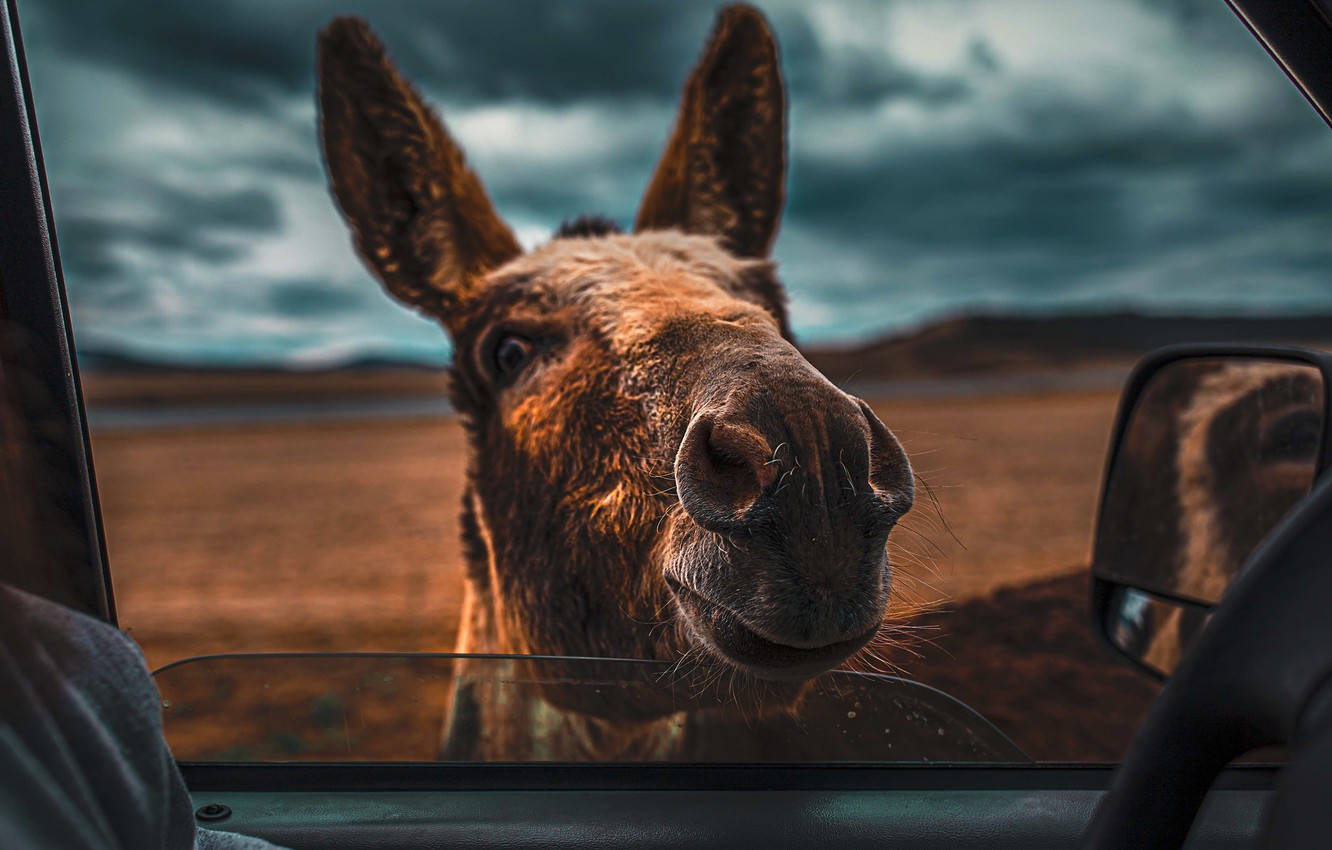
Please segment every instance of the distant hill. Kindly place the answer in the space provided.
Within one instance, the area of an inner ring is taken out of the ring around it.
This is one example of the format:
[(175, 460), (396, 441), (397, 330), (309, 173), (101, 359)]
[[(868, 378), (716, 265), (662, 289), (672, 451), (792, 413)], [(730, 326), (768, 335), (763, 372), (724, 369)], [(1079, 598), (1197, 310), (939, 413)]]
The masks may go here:
[(266, 374), (270, 373), (315, 374), (335, 372), (349, 372), (399, 370), (412, 370), (430, 372), (441, 371), (440, 367), (416, 361), (370, 356), (355, 358), (330, 365), (294, 366), (272, 365), (228, 364), (213, 361), (157, 360), (97, 347), (79, 347), (78, 360), (81, 372), (96, 373), (234, 373)]
[[(1162, 345), (1191, 342), (1282, 343), (1332, 348), (1332, 316), (1290, 317), (1170, 317), (1123, 313), (1048, 317), (962, 316), (854, 347), (810, 346), (805, 349), (810, 361), (838, 384), (884, 387), (894, 381), (943, 380), (1027, 375), (1114, 367), (1116, 375), (1143, 354)], [(252, 366), (238, 367), (204, 363), (156, 362), (106, 350), (84, 349), (79, 357), (86, 396), (91, 404), (136, 406), (185, 404), (284, 403), (353, 398), (411, 398), (443, 396), (446, 384), (442, 368), (417, 362), (368, 357), (328, 367), (296, 368)]]
[(1152, 316), (1130, 313), (1041, 317), (967, 316), (944, 320), (905, 334), (889, 336), (854, 348), (812, 347), (805, 351), (810, 360), (834, 381), (933, 378), (985, 374), (1011, 374), (1040, 370), (1057, 370), (1121, 364), (1136, 359), (1151, 350), (1168, 344), (1209, 342), (1301, 344), (1332, 348), (1332, 316), (1284, 317), (1206, 317)]

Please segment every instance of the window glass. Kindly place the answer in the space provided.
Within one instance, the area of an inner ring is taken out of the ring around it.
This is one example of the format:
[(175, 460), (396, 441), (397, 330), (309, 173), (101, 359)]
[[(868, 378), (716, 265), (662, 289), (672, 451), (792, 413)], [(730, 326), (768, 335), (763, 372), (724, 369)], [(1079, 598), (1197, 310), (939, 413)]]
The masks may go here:
[[(433, 758), (465, 738), (462, 758), (715, 758), (726, 751), (614, 750), (610, 731), (681, 722), (676, 700), (756, 721), (770, 757), (799, 725), (804, 759), (897, 758), (882, 748), (913, 721), (907, 690), (942, 738), (972, 751), (915, 748), (904, 759), (1114, 761), (1159, 685), (1099, 643), (1088, 617), (1088, 561), (1106, 447), (1121, 381), (1138, 356), (1161, 344), (1218, 339), (1319, 343), (1328, 337), (1332, 165), (1326, 127), (1222, 2), (771, 2), (761, 10), (781, 52), (767, 49), (761, 20), (704, 3), (351, 4), (27, 2), (22, 21), (83, 377), (119, 618), (155, 668), (204, 654), (262, 652), (493, 653), (653, 659), (658, 667), (520, 669), (439, 658), (231, 658), (174, 666), (159, 677), (173, 746), (191, 758)], [(543, 749), (574, 716), (581, 750)], [(588, 708), (603, 688), (621, 694), (615, 710)], [(377, 35), (349, 22), (323, 29), (350, 7)], [(323, 99), (317, 97), (316, 46), (323, 43)]]

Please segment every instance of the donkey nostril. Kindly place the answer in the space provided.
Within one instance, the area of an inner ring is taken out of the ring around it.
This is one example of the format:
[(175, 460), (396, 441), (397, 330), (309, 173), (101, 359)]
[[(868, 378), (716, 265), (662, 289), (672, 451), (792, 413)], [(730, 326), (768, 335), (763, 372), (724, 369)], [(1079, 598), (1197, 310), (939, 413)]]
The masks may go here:
[(914, 476), (906, 453), (895, 436), (863, 400), (853, 397), (870, 426), (870, 481), (876, 490), (888, 500), (895, 515), (900, 516), (910, 510), (914, 497)]
[(690, 424), (676, 457), (676, 479), (680, 500), (686, 512), (703, 527), (715, 530), (732, 527), (741, 521), (742, 515), (762, 494), (764, 488), (772, 481), (774, 474), (764, 463), (770, 453), (765, 439), (749, 425), (715, 421), (709, 417), (700, 417)]
[(723, 475), (732, 472), (746, 471), (749, 469), (749, 462), (741, 456), (735, 453), (733, 449), (723, 444), (719, 444), (713, 437), (707, 441), (705, 448), (708, 454), (708, 459), (716, 470)]

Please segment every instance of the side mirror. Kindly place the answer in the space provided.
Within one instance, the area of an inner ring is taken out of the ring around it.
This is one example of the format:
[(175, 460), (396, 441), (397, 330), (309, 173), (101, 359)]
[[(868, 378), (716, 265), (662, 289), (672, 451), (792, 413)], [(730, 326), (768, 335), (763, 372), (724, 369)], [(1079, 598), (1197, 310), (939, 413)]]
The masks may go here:
[(1151, 354), (1134, 369), (1123, 395), (1107, 463), (1092, 559), (1093, 614), (1102, 638), (1128, 659), (1159, 678), (1171, 673), (1214, 607), (1262, 539), (1309, 491), (1329, 460), (1329, 377), (1332, 373), (1332, 356), (1317, 351), (1280, 347), (1175, 346)]

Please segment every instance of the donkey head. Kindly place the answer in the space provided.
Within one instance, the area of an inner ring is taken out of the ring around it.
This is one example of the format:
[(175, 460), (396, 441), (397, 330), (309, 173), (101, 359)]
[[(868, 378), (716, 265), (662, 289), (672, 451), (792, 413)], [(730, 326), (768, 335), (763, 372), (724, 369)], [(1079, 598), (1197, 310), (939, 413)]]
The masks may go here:
[(686, 83), (677, 123), (628, 235), (599, 220), (581, 219), (543, 246), (524, 254), (441, 122), (389, 62), (382, 46), (361, 21), (338, 18), (321, 34), (319, 48), (321, 134), (330, 183), (364, 261), (394, 297), (439, 319), (453, 340), (452, 397), (466, 424), (472, 453), (464, 517), (473, 587), (487, 603), (498, 651), (675, 659), (691, 649), (764, 679), (802, 679), (837, 665), (867, 642), (881, 624), (889, 593), (886, 536), (913, 501), (912, 474), (904, 451), (866, 404), (831, 385), (792, 345), (781, 285), (768, 258), (785, 195), (785, 98), (775, 44), (761, 15), (746, 6), (723, 10), (702, 58)]

